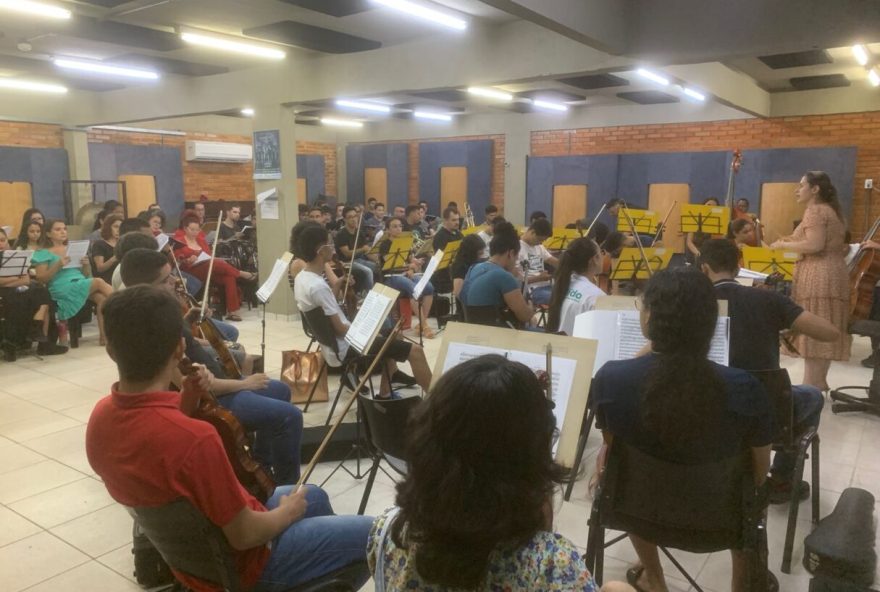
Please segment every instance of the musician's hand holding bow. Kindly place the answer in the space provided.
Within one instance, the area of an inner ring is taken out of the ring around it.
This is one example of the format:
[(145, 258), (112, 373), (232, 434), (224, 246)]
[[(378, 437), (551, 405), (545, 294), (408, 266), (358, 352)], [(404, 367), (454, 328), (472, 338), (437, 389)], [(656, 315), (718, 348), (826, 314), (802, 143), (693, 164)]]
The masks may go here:
[(195, 411), (198, 407), (202, 396), (213, 388), (214, 380), (214, 376), (203, 364), (193, 364), (188, 372), (183, 378), (182, 382), (180, 410), (186, 415), (192, 416)]
[(307, 486), (301, 486), (290, 494), (282, 496), (279, 502), (278, 508), (283, 510), (291, 523), (297, 522), (305, 516), (308, 505), (306, 497)]
[(258, 373), (259, 374), (254, 374), (245, 378), (241, 381), (243, 390), (248, 390), (255, 391), (263, 389), (267, 387), (269, 383), (269, 378), (266, 374)]

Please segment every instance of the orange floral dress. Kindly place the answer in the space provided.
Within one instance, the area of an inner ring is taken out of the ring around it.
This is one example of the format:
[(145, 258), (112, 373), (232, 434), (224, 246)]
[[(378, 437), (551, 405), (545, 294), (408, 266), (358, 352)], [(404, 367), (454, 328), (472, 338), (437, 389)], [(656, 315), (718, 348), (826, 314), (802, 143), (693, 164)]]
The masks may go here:
[(847, 332), (849, 318), (849, 276), (844, 257), (846, 252), (844, 242), (845, 226), (828, 204), (812, 204), (806, 210), (802, 220), (790, 239), (794, 241), (805, 241), (808, 228), (820, 228), (824, 231), (825, 243), (821, 251), (807, 254), (795, 266), (792, 289), (792, 299), (806, 310), (829, 321), (841, 331), (841, 337), (833, 342), (821, 342), (803, 335), (797, 337), (794, 344), (802, 357), (842, 361), (848, 360), (850, 356), (851, 337)]

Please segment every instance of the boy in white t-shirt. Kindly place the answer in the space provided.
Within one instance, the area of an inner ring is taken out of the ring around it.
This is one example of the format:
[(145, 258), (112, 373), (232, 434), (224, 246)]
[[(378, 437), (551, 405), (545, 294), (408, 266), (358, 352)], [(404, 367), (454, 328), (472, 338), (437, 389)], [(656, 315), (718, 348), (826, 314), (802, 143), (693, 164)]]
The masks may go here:
[(549, 332), (561, 331), (568, 335), (572, 335), (575, 319), (580, 314), (594, 309), (597, 298), (606, 294), (588, 278), (595, 276), (602, 269), (602, 252), (596, 242), (588, 238), (580, 238), (571, 242), (561, 257), (548, 313), (547, 328)]
[(545, 263), (557, 270), (559, 266), (559, 260), (555, 257), (541, 244), (552, 235), (552, 227), (550, 221), (545, 218), (539, 218), (524, 232), (521, 238), (521, 246), (519, 254), (519, 263), (526, 274), (526, 281), (530, 289), (530, 299), (534, 305), (549, 304), (552, 291), (550, 280), (554, 276), (545, 270)]

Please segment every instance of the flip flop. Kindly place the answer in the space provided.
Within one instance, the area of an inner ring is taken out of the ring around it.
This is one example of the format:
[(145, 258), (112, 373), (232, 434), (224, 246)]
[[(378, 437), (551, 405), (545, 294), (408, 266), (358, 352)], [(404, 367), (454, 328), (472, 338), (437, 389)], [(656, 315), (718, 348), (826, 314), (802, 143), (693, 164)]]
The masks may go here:
[(626, 572), (626, 579), (629, 584), (638, 592), (647, 592), (637, 584), (639, 578), (644, 571), (644, 567), (639, 566), (630, 568)]

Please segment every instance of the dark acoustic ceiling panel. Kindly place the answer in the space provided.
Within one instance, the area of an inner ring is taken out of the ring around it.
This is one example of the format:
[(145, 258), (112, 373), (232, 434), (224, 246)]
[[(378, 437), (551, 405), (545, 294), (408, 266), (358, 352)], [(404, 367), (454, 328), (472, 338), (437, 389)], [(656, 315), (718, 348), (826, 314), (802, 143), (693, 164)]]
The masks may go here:
[(454, 103), (455, 102), (459, 102), (466, 101), (469, 96), (466, 92), (451, 89), (449, 90), (425, 91), (408, 93), (409, 95), (429, 100)]
[(597, 75), (589, 75), (559, 79), (558, 81), (568, 85), (586, 90), (593, 90), (597, 89), (621, 86), (626, 86), (630, 84), (629, 80), (612, 74), (599, 74)]
[(542, 90), (533, 90), (517, 93), (517, 96), (525, 98), (560, 102), (573, 101), (581, 101), (585, 99), (585, 96), (555, 89), (544, 89)]
[(324, 28), (287, 20), (244, 30), (243, 33), (248, 36), (327, 53), (342, 54), (378, 49), (382, 46), (380, 42), (356, 36), (346, 34)]
[(82, 2), (93, 5), (109, 8), (114, 8), (123, 4), (130, 2), (132, 0), (79, 0)]
[(791, 78), (790, 82), (793, 88), (797, 90), (806, 90), (823, 89), (850, 86), (850, 81), (842, 74), (831, 74), (829, 75), (811, 76)]
[(367, 11), (373, 8), (369, 0), (281, 0), (281, 1), (335, 17), (343, 17)]
[(781, 69), (834, 63), (833, 60), (828, 52), (823, 49), (808, 50), (808, 51), (760, 56), (758, 59), (772, 69)]
[(114, 57), (110, 62), (129, 66), (155, 69), (161, 73), (176, 74), (187, 76), (206, 76), (226, 73), (230, 70), (225, 67), (160, 57), (150, 56), (134, 53), (129, 53)]
[(617, 97), (636, 103), (645, 105), (652, 104), (675, 103), (680, 102), (678, 97), (659, 91), (638, 91), (617, 93)]
[(77, 17), (73, 24), (64, 34), (74, 37), (115, 44), (159, 51), (170, 51), (183, 48), (185, 44), (177, 35), (168, 32), (112, 21), (100, 21), (86, 17)]

